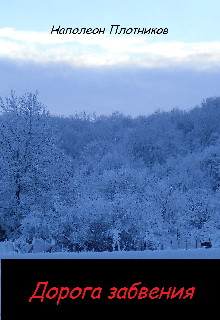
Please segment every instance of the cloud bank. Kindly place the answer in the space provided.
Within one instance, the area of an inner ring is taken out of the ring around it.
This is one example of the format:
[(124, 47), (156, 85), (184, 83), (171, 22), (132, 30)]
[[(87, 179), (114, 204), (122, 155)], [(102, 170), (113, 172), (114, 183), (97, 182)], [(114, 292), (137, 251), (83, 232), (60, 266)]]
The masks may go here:
[(90, 67), (113, 66), (128, 66), (152, 68), (188, 67), (199, 71), (208, 70), (219, 71), (220, 67), (220, 41), (197, 43), (189, 43), (178, 41), (166, 41), (166, 35), (126, 35), (120, 34), (114, 35), (104, 34), (61, 34), (41, 32), (21, 31), (17, 31), (12, 28), (4, 28), (0, 30), (0, 58), (9, 58), (18, 61), (44, 63), (53, 62), (66, 63), (73, 67)]

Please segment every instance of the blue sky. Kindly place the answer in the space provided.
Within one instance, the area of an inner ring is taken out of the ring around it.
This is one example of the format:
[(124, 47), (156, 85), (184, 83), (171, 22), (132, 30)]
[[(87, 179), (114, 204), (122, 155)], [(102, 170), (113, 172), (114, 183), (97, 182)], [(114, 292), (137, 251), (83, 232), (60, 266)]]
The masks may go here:
[[(200, 103), (202, 99), (220, 95), (220, 24), (219, 20), (220, 2), (216, 0), (204, 1), (181, 0), (135, 1), (71, 1), (41, 0), (35, 1), (19, 0), (1, 3), (0, 20), (0, 96), (9, 95), (11, 88), (19, 95), (27, 91), (39, 90), (39, 100), (44, 103), (52, 114), (67, 115), (84, 111), (100, 114), (110, 114), (115, 111), (134, 116), (141, 114), (150, 114), (159, 108), (166, 111), (178, 106), (181, 109), (189, 109)], [(168, 28), (168, 34), (109, 34), (112, 24), (118, 24), (123, 28)], [(105, 28), (105, 34), (51, 34), (52, 25), (63, 28)]]

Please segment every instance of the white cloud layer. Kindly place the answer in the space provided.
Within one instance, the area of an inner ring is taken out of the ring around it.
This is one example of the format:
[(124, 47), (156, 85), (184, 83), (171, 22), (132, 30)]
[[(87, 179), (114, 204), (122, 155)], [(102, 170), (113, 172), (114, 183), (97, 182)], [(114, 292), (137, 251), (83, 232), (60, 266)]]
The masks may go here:
[(152, 68), (159, 67), (187, 66), (198, 70), (211, 69), (216, 70), (220, 68), (220, 41), (199, 43), (170, 42), (166, 41), (165, 35), (132, 35), (74, 34), (62, 34), (38, 32), (17, 31), (12, 28), (0, 29), (0, 58), (10, 58), (14, 60), (32, 61), (44, 63), (51, 62), (65, 62), (73, 66), (109, 66), (113, 65), (126, 66), (124, 65)]

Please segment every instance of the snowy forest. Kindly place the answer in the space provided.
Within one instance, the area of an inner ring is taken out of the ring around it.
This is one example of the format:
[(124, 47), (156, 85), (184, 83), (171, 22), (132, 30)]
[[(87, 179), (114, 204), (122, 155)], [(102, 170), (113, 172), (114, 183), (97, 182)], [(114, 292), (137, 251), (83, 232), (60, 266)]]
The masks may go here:
[(158, 110), (152, 115), (133, 118), (116, 112), (109, 116), (99, 116), (82, 113), (67, 117), (50, 115), (42, 103), (38, 101), (37, 93), (26, 93), (19, 98), (12, 91), (10, 96), (0, 100), (0, 240), (23, 241), (30, 243), (35, 237), (55, 244), (52, 251), (57, 252), (64, 248), (70, 251), (157, 250), (161, 244), (165, 244), (172, 236), (183, 237), (187, 236), (220, 239), (220, 97), (208, 98), (188, 111), (182, 111), (176, 108), (168, 112)]

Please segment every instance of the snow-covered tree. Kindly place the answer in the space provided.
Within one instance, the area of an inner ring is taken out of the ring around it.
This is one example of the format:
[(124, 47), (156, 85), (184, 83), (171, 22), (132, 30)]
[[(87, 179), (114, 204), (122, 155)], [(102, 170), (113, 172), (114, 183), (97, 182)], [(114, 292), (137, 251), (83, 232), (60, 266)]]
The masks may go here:
[(10, 97), (4, 100), (0, 98), (0, 106), (2, 110), (2, 114), (0, 120), (0, 145), (1, 149), (0, 160), (0, 188), (0, 207), (1, 219), (8, 233), (15, 232), (20, 227), (21, 220), (31, 212), (31, 208), (36, 204), (46, 211), (51, 206), (51, 202), (54, 198), (55, 189), (62, 193), (62, 188), (67, 181), (67, 176), (64, 155), (61, 151), (56, 148), (54, 128), (49, 125), (49, 114), (45, 111), (45, 107), (37, 101), (37, 94), (27, 93), (18, 99), (12, 91)]

